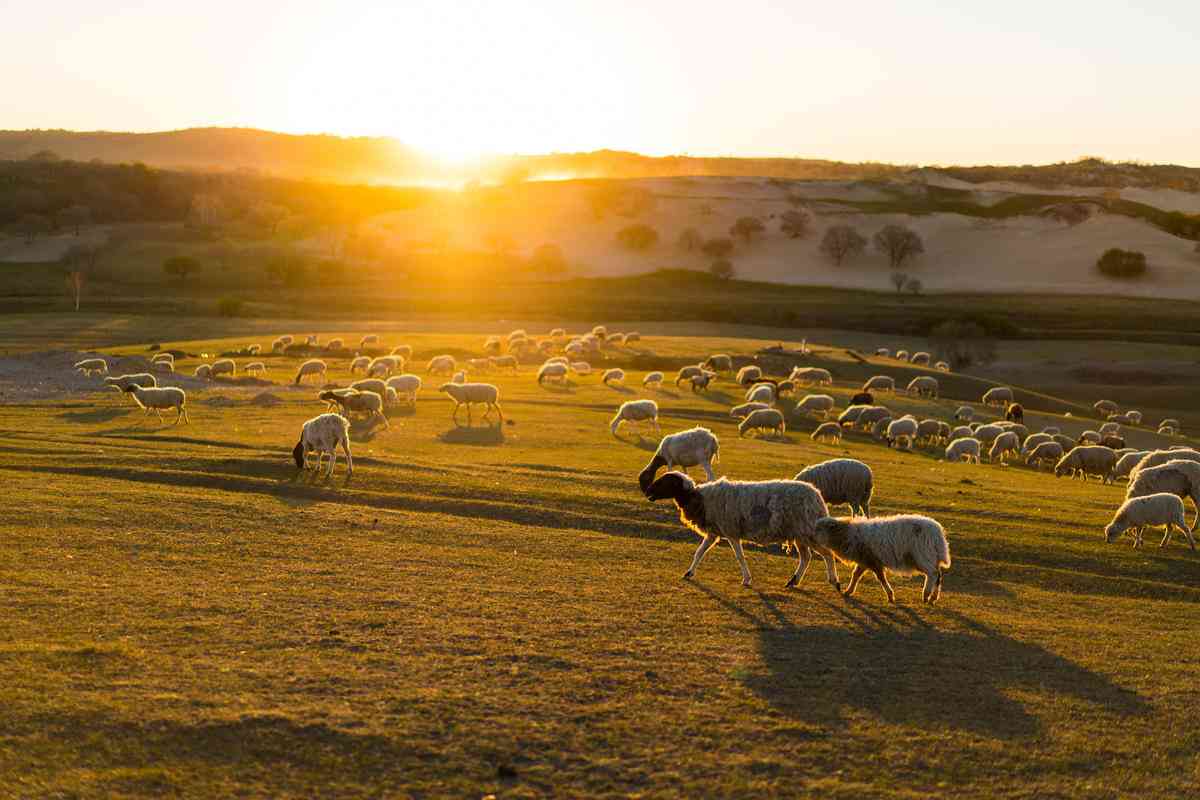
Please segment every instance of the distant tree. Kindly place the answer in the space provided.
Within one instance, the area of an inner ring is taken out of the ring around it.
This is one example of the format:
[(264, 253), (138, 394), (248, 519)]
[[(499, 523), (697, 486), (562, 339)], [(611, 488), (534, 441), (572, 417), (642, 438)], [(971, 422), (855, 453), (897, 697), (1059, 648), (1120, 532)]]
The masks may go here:
[(627, 249), (640, 252), (647, 250), (654, 246), (658, 240), (658, 234), (655, 229), (647, 225), (639, 223), (627, 226), (617, 232), (616, 237), (618, 242)]
[(914, 295), (920, 295), (923, 289), (923, 284), (918, 278), (909, 278), (904, 284), (904, 290)]
[(704, 242), (701, 249), (707, 255), (715, 259), (726, 259), (732, 253), (734, 246), (732, 240), (725, 238), (715, 238)]
[(930, 333), (931, 342), (939, 360), (944, 360), (956, 371), (976, 365), (986, 365), (995, 361), (997, 356), (995, 342), (988, 332), (978, 323), (966, 320), (947, 320), (934, 327)]
[(688, 228), (681, 232), (678, 241), (679, 248), (687, 252), (691, 252), (701, 248), (704, 242), (700, 233), (694, 228)]
[(56, 215), (57, 222), (60, 227), (67, 229), (72, 230), (75, 236), (80, 235), (80, 230), (82, 226), (90, 223), (91, 219), (91, 212), (89, 207), (84, 205), (74, 205), (63, 208)]
[(51, 230), (52, 226), (49, 218), (44, 215), (31, 213), (22, 216), (17, 225), (17, 229), (25, 238), (27, 244), (31, 243), (39, 236), (48, 234)]
[(898, 225), (891, 224), (886, 226), (874, 235), (873, 240), (875, 248), (888, 257), (890, 266), (894, 272), (902, 267), (905, 263), (924, 253), (924, 247), (922, 239), (914, 230)]
[(561, 275), (567, 271), (567, 264), (566, 259), (560, 247), (553, 243), (545, 243), (534, 250), (529, 259), (529, 266), (532, 271), (546, 275)]
[(729, 280), (733, 278), (735, 273), (733, 265), (728, 259), (722, 258), (716, 258), (709, 267), (710, 274), (715, 277), (722, 280)]
[(200, 270), (201, 266), (200, 262), (196, 259), (189, 256), (173, 256), (164, 260), (162, 264), (162, 268), (165, 273), (179, 278), (182, 282), (186, 282), (187, 277), (191, 274)]
[(47, 163), (53, 163), (61, 160), (60, 156), (54, 151), (48, 149), (44, 149), (36, 152), (28, 157), (28, 161)]
[(1141, 277), (1147, 270), (1147, 263), (1145, 253), (1138, 251), (1129, 251), (1116, 248), (1108, 249), (1098, 260), (1096, 266), (1101, 273), (1111, 278), (1128, 279)]
[(806, 209), (800, 208), (784, 212), (781, 216), (780, 230), (791, 238), (806, 238), (810, 233), (813, 219), (812, 214)]
[(909, 277), (906, 273), (898, 272), (893, 272), (890, 277), (890, 281), (894, 286), (897, 292), (901, 292), (908, 281)]
[(820, 251), (832, 261), (837, 266), (841, 266), (847, 259), (851, 259), (862, 253), (866, 249), (867, 241), (854, 227), (847, 225), (834, 225), (826, 230), (819, 247)]
[(79, 311), (82, 293), (87, 277), (87, 272), (82, 269), (69, 269), (65, 275), (65, 281), (68, 295), (73, 299), (75, 311)]
[(730, 235), (735, 238), (741, 238), (748, 244), (755, 236), (764, 232), (765, 228), (761, 220), (755, 217), (745, 216), (738, 219), (730, 228)]
[(308, 271), (308, 257), (296, 247), (288, 246), (282, 246), (273, 250), (268, 257), (264, 268), (268, 276), (286, 286), (295, 288), (303, 285)]

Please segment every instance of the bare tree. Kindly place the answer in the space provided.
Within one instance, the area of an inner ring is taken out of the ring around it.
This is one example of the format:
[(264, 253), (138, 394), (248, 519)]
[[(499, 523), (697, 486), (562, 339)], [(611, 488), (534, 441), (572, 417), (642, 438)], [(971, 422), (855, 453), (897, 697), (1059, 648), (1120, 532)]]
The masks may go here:
[(889, 258), (889, 264), (893, 271), (898, 270), (907, 262), (924, 253), (924, 246), (921, 237), (914, 231), (908, 228), (894, 224), (886, 226), (875, 234), (873, 240), (875, 248)]
[(897, 292), (901, 292), (908, 281), (909, 277), (906, 273), (898, 272), (893, 272), (890, 277), (891, 282), (894, 286)]
[(832, 260), (835, 266), (840, 266), (848, 259), (854, 258), (865, 250), (868, 241), (854, 227), (847, 225), (834, 225), (827, 229), (822, 239), (819, 248), (822, 253)]
[(800, 208), (784, 212), (781, 216), (780, 230), (791, 238), (806, 238), (811, 231), (812, 215), (807, 209)]

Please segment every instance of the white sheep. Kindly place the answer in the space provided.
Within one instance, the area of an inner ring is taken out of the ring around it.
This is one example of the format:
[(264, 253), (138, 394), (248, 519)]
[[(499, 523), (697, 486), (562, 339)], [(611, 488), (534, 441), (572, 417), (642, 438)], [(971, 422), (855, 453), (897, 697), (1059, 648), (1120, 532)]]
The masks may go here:
[(834, 410), (835, 404), (834, 398), (830, 395), (818, 394), (810, 394), (801, 399), (796, 405), (794, 410), (798, 413), (804, 413), (818, 416), (822, 419), (827, 419), (830, 412)]
[(381, 356), (371, 360), (368, 365), (365, 372), (370, 377), (389, 377), (393, 372), (402, 371), (403, 367), (403, 359), (398, 356)]
[(359, 348), (364, 348), (368, 345), (378, 344), (379, 339), (377, 334), (367, 334), (360, 339)]
[(749, 388), (745, 395), (746, 402), (756, 402), (774, 405), (776, 398), (776, 391), (775, 386), (768, 384), (758, 384)]
[(1172, 460), (1160, 465), (1140, 469), (1130, 482), (1126, 494), (1126, 498), (1143, 496), (1160, 492), (1168, 492), (1183, 498), (1191, 498), (1197, 509), (1197, 516), (1191, 527), (1193, 529), (1200, 524), (1200, 463), (1188, 460)]
[(661, 432), (658, 422), (658, 406), (654, 400), (643, 399), (624, 402), (619, 408), (611, 422), (611, 432), (615, 437), (622, 422), (634, 424), (646, 421), (652, 422), (655, 432), (661, 436)]
[(1046, 426), (1042, 428), (1041, 432), (1052, 436), (1056, 434), (1061, 434), (1061, 429), (1057, 426)]
[(916, 441), (931, 446), (936, 444), (941, 435), (941, 424), (938, 420), (932, 419), (927, 419), (918, 421)]
[(1050, 440), (1035, 445), (1028, 453), (1026, 460), (1027, 465), (1039, 465), (1046, 463), (1051, 465), (1055, 464), (1063, 457), (1064, 453), (1062, 445), (1054, 441)]
[(537, 376), (537, 382), (540, 386), (549, 380), (556, 380), (561, 383), (566, 382), (569, 367), (565, 364), (557, 362), (546, 362), (539, 370)]
[(936, 399), (939, 395), (939, 383), (937, 379), (931, 376), (918, 376), (912, 379), (905, 390), (911, 395), (926, 396)]
[(300, 385), (303, 379), (313, 376), (320, 376), (321, 380), (325, 377), (327, 368), (325, 362), (319, 359), (309, 359), (302, 363), (298, 369), (294, 379), (294, 385)]
[[(123, 392), (127, 386), (137, 385), (146, 388), (157, 387), (158, 383), (154, 375), (147, 373), (136, 373), (104, 378), (104, 384)], [(132, 397), (131, 401), (136, 402)]]
[(174, 363), (174, 355), (169, 352), (161, 352), (154, 355), (151, 359), (151, 364), (163, 361)]
[(456, 370), (457, 366), (455, 358), (449, 355), (439, 355), (431, 359), (427, 366), (427, 373), (432, 374), (451, 374)]
[(745, 436), (746, 432), (768, 430), (781, 436), (786, 432), (786, 426), (783, 415), (779, 410), (772, 408), (754, 410), (744, 418), (738, 425), (739, 437)]
[(1053, 439), (1051, 435), (1042, 432), (1028, 435), (1023, 440), (1021, 448), (1021, 452), (1026, 455), (1039, 445), (1045, 442), (1052, 442)]
[(878, 440), (883, 440), (886, 435), (887, 428), (892, 421), (891, 415), (882, 417), (872, 425), (869, 432), (872, 437)]
[(675, 383), (677, 387), (682, 383), (686, 381), (690, 382), (695, 377), (703, 374), (704, 370), (700, 365), (688, 365), (679, 369), (675, 379)]
[(640, 332), (634, 331), (625, 333), (625, 340), (626, 344), (628, 344), (636, 342), (640, 342), (641, 338)]
[(311, 347), (316, 347), (319, 342), (319, 336), (315, 334), (311, 334), (306, 336), (306, 346)]
[(732, 357), (727, 354), (711, 354), (700, 366), (708, 370), (716, 372), (726, 372), (731, 371), (733, 366)]
[(503, 420), (503, 414), (498, 401), (499, 397), (499, 391), (497, 387), (491, 384), (481, 383), (466, 383), (462, 384), (446, 383), (439, 387), (439, 391), (445, 393), (456, 402), (452, 416), (457, 425), (457, 414), (462, 406), (466, 406), (468, 413), (468, 425), (472, 425), (471, 406), (477, 404), (486, 406), (483, 418), (487, 420), (492, 410), (496, 411), (500, 419)]
[[(795, 547), (802, 557), (788, 585), (793, 587), (801, 578), (811, 556), (810, 546), (816, 521), (828, 515), (827, 508), (817, 488), (804, 482), (779, 480), (756, 482), (729, 481), (725, 478), (697, 485), (684, 473), (669, 472), (645, 488), (645, 494), (652, 502), (667, 499), (674, 501), (683, 524), (701, 536), (702, 540), (683, 579), (691, 579), (708, 550), (722, 538), (728, 539), (740, 567), (743, 587), (751, 585), (751, 576), (742, 549), (743, 540), (763, 544), (781, 544), (788, 548)], [(831, 584), (838, 585), (831, 556), (822, 550)]]
[(361, 379), (350, 384), (350, 388), (354, 389), (360, 392), (373, 392), (383, 397), (386, 393), (387, 383), (380, 379), (366, 378), (368, 379)]
[(307, 470), (309, 453), (315, 452), (318, 456), (315, 470), (320, 473), (321, 461), (326, 453), (330, 456), (329, 466), (325, 476), (331, 478), (337, 458), (337, 447), (341, 446), (347, 461), (347, 480), (353, 474), (353, 462), (349, 442), (349, 420), (335, 413), (324, 413), (303, 423), (298, 443), (293, 450), (293, 457), (299, 470)]
[(996, 437), (1005, 432), (1004, 427), (994, 423), (981, 425), (974, 429), (973, 436), (978, 439), (984, 444), (989, 446)]
[(493, 357), (489, 360), (490, 364), (497, 369), (503, 368), (508, 369), (515, 373), (518, 371), (519, 362), (515, 355), (510, 354)]
[(988, 453), (989, 461), (994, 463), (998, 459), (1002, 465), (1008, 455), (1020, 457), (1020, 439), (1014, 431), (1006, 431), (996, 436), (993, 440)]
[(349, 370), (352, 375), (360, 371), (367, 373), (368, 370), (372, 363), (372, 359), (367, 356), (358, 356), (353, 359), (349, 367)]
[(344, 347), (344, 340), (338, 336), (329, 340), (325, 345), (325, 349), (329, 351), (341, 351)]
[(969, 437), (973, 437), (973, 431), (969, 426), (961, 425), (953, 428), (949, 433), (947, 437), (948, 442), (960, 438)]
[(887, 428), (885, 439), (889, 447), (898, 447), (904, 445), (906, 449), (910, 450), (917, 435), (918, 425), (917, 421), (910, 417), (904, 417), (891, 421)]
[(841, 413), (837, 419), (838, 424), (845, 426), (847, 425), (851, 426), (855, 425), (863, 412), (873, 406), (855, 404), (848, 407)]
[(1110, 414), (1114, 414), (1118, 412), (1119, 408), (1116, 403), (1110, 400), (1106, 400), (1102, 399), (1093, 404), (1093, 409), (1105, 419)]
[(862, 461), (846, 458), (839, 458), (825, 461), (805, 468), (794, 476), (794, 480), (810, 483), (819, 490), (827, 506), (848, 505), (852, 513), (866, 517), (870, 517), (870, 503), (873, 493), (873, 473), (870, 467)]
[(944, 529), (935, 519), (919, 515), (899, 515), (872, 519), (827, 517), (817, 521), (814, 540), (845, 563), (856, 565), (845, 594), (853, 595), (862, 577), (868, 570), (874, 573), (887, 595), (889, 603), (895, 603), (894, 591), (887, 577), (888, 572), (924, 575), (923, 601), (934, 604), (940, 597), (944, 574), (951, 566), (950, 550)]
[(928, 352), (915, 352), (910, 358), (910, 363), (915, 365), (926, 366), (930, 365), (931, 357)]
[(162, 422), (162, 410), (174, 408), (177, 412), (177, 417), (173, 424), (178, 425), (181, 419), (186, 423), (190, 423), (186, 409), (186, 395), (184, 390), (174, 387), (146, 387), (133, 384), (124, 387), (123, 391), (131, 394), (139, 406), (143, 408), (145, 417), (153, 410)]
[(831, 373), (828, 369), (813, 367), (794, 367), (788, 378), (798, 384), (809, 385), (831, 385), (834, 381)]
[(461, 370), (453, 374), (450, 380), (451, 383), (460, 384), (465, 384), (467, 381), (467, 374), (465, 370)]
[(1115, 436), (1119, 436), (1121, 431), (1121, 424), (1115, 421), (1109, 421), (1101, 424), (1098, 429), (1098, 432), (1102, 437), (1111, 435)]
[(951, 372), (951, 367), (949, 363), (945, 361), (939, 361), (935, 363), (934, 368), (939, 371), (946, 372)]
[(222, 374), (234, 375), (236, 371), (236, 365), (233, 359), (225, 358), (214, 361), (211, 366), (211, 377), (215, 378)]
[(292, 343), (292, 337), (288, 336), (280, 336), (273, 340), (271, 344), (271, 348), (272, 352), (282, 352), (288, 345)]
[(890, 349), (885, 347), (881, 347), (876, 349), (875, 354), (878, 357), (885, 357), (885, 358), (890, 356)]
[(150, 368), (160, 373), (169, 374), (174, 372), (174, 365), (173, 361), (156, 361), (150, 363)]
[(668, 435), (661, 440), (655, 454), (639, 475), (639, 484), (644, 494), (657, 474), (658, 469), (665, 467), (669, 469), (682, 469), (686, 475), (687, 468), (699, 466), (704, 470), (708, 482), (714, 480), (712, 464), (719, 460), (719, 443), (717, 438), (708, 428), (697, 427)]
[(327, 411), (331, 411), (335, 410), (341, 406), (341, 402), (344, 397), (350, 395), (358, 394), (358, 390), (351, 388), (340, 388), (324, 391), (318, 394), (318, 400), (323, 401)]
[(337, 404), (346, 412), (347, 416), (351, 413), (362, 413), (369, 419), (377, 416), (383, 421), (385, 428), (390, 428), (390, 424), (384, 414), (385, 399), (389, 387), (384, 387), (383, 395), (372, 390), (362, 391), (353, 389), (333, 390), (322, 392), (318, 397), (331, 405)]
[(892, 417), (892, 413), (887, 407), (872, 405), (864, 408), (857, 416), (855, 425), (863, 430), (870, 430), (879, 420)]
[(982, 395), (982, 402), (988, 406), (993, 406), (1006, 407), (1014, 401), (1014, 396), (1013, 391), (1010, 387), (998, 386), (989, 389)]
[(266, 367), (265, 362), (257, 361), (246, 364), (243, 370), (247, 375), (260, 375), (266, 371)]
[(1081, 445), (1073, 448), (1056, 464), (1054, 472), (1056, 477), (1060, 477), (1065, 474), (1081, 477), (1086, 483), (1088, 474), (1100, 476), (1104, 484), (1112, 482), (1112, 474), (1116, 461), (1116, 456), (1113, 450), (1106, 447), (1095, 445)]
[(968, 462), (980, 463), (981, 451), (981, 442), (977, 439), (970, 437), (962, 437), (953, 439), (945, 449), (945, 459), (950, 462), (960, 462), (964, 460)]
[(649, 389), (657, 389), (661, 387), (664, 379), (664, 374), (659, 371), (652, 371), (645, 375), (642, 382), (643, 387)]
[(411, 346), (406, 344), (402, 344), (392, 348), (390, 355), (401, 356), (406, 362), (412, 359), (413, 351)]
[(578, 375), (583, 376), (589, 375), (591, 373), (592, 369), (591, 365), (585, 361), (575, 361), (570, 364), (571, 371)]
[(828, 440), (832, 443), (840, 443), (842, 436), (842, 426), (835, 421), (821, 423), (810, 435), (814, 441)]
[(974, 410), (971, 406), (963, 405), (956, 409), (953, 416), (955, 420), (963, 422), (972, 422), (974, 415)]
[(1195, 545), (1193, 534), (1186, 524), (1184, 506), (1181, 498), (1175, 494), (1167, 492), (1159, 492), (1126, 499), (1104, 530), (1107, 543), (1114, 543), (1126, 530), (1132, 530), (1135, 548), (1142, 545), (1144, 528), (1161, 526), (1165, 528), (1164, 535), (1158, 547), (1164, 547), (1170, 540), (1174, 527), (1178, 527), (1183, 533), (1194, 551)]
[(907, 361), (910, 352), (904, 349), (900, 349), (895, 352), (895, 359), (902, 361)]
[(762, 369), (756, 365), (748, 365), (741, 368), (736, 375), (736, 382), (744, 386), (755, 382), (762, 378)]
[(201, 364), (194, 368), (193, 374), (196, 378), (205, 379), (211, 379), (211, 366), (208, 364)]
[(564, 328), (555, 328), (550, 331), (548, 335), (552, 338), (557, 339), (561, 338), (565, 338), (567, 334)]
[(1093, 430), (1085, 430), (1080, 435), (1077, 441), (1081, 444), (1099, 444), (1102, 438), (1101, 434), (1097, 431)]
[(1142, 459), (1152, 451), (1143, 450), (1135, 450), (1120, 455), (1114, 468), (1113, 473), (1114, 479), (1123, 477), (1129, 478), (1133, 470)]
[(397, 376), (393, 376), (386, 381), (386, 388), (395, 391), (398, 397), (403, 394), (405, 400), (415, 405), (418, 393), (422, 385), (422, 381), (420, 377), (414, 374), (405, 374)]
[(245, 354), (250, 355), (257, 355), (261, 353), (261, 344), (251, 344), (246, 346), (244, 350)]
[(895, 392), (895, 380), (893, 377), (884, 375), (876, 375), (869, 378), (863, 385), (861, 391), (865, 392), (874, 391), (884, 391)]
[(618, 384), (622, 384), (625, 378), (624, 370), (617, 368), (605, 370), (602, 376), (602, 383), (606, 385)]
[(770, 404), (761, 402), (748, 402), (733, 407), (730, 411), (730, 417), (737, 419), (742, 419), (751, 413), (757, 410), (771, 408)]
[(1133, 480), (1141, 469), (1158, 466), (1173, 460), (1191, 460), (1200, 462), (1200, 452), (1189, 448), (1181, 449), (1157, 450), (1150, 452), (1132, 468), (1129, 474), (1130, 480)]

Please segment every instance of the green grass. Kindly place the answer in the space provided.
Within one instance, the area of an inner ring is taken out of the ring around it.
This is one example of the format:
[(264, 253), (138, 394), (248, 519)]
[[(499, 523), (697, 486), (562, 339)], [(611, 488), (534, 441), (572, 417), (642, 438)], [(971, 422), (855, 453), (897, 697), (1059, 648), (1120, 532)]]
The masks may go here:
[[(838, 597), (814, 568), (798, 590), (784, 590), (793, 562), (777, 551), (748, 551), (755, 587), (745, 590), (727, 547), (712, 552), (691, 584), (679, 581), (696, 544), (669, 506), (645, 502), (634, 482), (653, 445), (606, 430), (615, 404), (631, 397), (587, 377), (565, 392), (536, 388), (529, 370), (496, 378), (511, 427), (465, 432), (451, 425), (449, 403), (427, 384), (415, 414), (392, 413), (390, 430), (356, 434), (354, 480), (298, 480), (288, 455), (302, 421), (318, 412), (314, 389), (272, 388), (286, 402), (275, 408), (208, 406), (215, 393), (243, 400), (254, 392), (222, 386), (192, 395), (190, 426), (147, 424), (115, 393), (3, 407), (0, 466), (8, 503), (0, 522), (0, 577), (6, 589), (0, 644), (6, 679), (0, 687), (0, 776), (12, 796), (593, 796), (1062, 797), (1187, 796), (1200, 780), (1200, 729), (1194, 724), (1199, 558), (1177, 541), (1165, 550), (1104, 544), (1101, 531), (1123, 489), (1057, 479), (1022, 467), (947, 465), (924, 453), (897, 453), (857, 435), (838, 446), (813, 444), (802, 422), (781, 441), (738, 439), (726, 411), (738, 389), (724, 382), (708, 397), (683, 392), (658, 395), (665, 431), (705, 423), (722, 437), (720, 473), (747, 479), (791, 476), (804, 464), (841, 454), (864, 459), (875, 469), (877, 512), (919, 511), (946, 524), (955, 560), (939, 607), (921, 606), (918, 580), (898, 579), (895, 608), (867, 581), (852, 602)], [(715, 349), (748, 353), (758, 341), (648, 337), (643, 346), (665, 362), (691, 360)], [(478, 335), (434, 331), (383, 337), (428, 352), (471, 347)], [(958, 403), (885, 399), (896, 409), (943, 415)], [(215, 351), (247, 340), (242, 338), (183, 343), (187, 351)], [(113, 321), (107, 332), (123, 342), (147, 323)], [(832, 350), (821, 355), (849, 375), (853, 361)], [(296, 362), (275, 358), (271, 374), (279, 380)], [(852, 387), (848, 380), (834, 387), (841, 406)], [(340, 360), (330, 377), (347, 380)]]

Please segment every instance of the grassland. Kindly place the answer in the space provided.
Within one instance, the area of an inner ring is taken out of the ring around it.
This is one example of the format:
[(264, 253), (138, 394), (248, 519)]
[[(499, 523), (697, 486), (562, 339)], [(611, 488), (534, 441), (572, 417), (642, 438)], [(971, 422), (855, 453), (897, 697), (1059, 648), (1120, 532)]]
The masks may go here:
[[(844, 601), (813, 570), (798, 591), (782, 589), (793, 563), (777, 551), (749, 551), (755, 586), (745, 590), (727, 548), (711, 554), (692, 583), (678, 581), (696, 544), (668, 507), (645, 502), (633, 481), (654, 445), (633, 435), (614, 440), (606, 424), (618, 402), (641, 394), (580, 379), (564, 390), (538, 389), (528, 372), (496, 377), (511, 425), (465, 430), (451, 424), (449, 403), (427, 386), (414, 414), (393, 413), (389, 430), (355, 430), (353, 480), (298, 480), (288, 458), (299, 424), (318, 410), (311, 389), (270, 388), (284, 402), (270, 409), (246, 402), (259, 388), (224, 386), (191, 393), (192, 425), (160, 428), (115, 395), (101, 393), (4, 405), (0, 454), (7, 504), (0, 521), (0, 575), (6, 588), (0, 647), (6, 678), (0, 689), (0, 796), (583, 796), (1183, 797), (1200, 785), (1200, 728), (1195, 723), (1200, 559), (1177, 541), (1166, 549), (1104, 546), (1100, 529), (1123, 494), (1121, 488), (1061, 480), (1021, 467), (948, 465), (925, 453), (897, 453), (858, 436), (837, 447), (812, 443), (802, 422), (781, 441), (738, 439), (726, 412), (738, 389), (725, 381), (706, 397), (671, 391), (657, 395), (666, 431), (704, 423), (722, 437), (721, 473), (746, 479), (790, 476), (804, 464), (839, 455), (863, 458), (875, 469), (877, 511), (921, 510), (947, 525), (955, 558), (941, 606), (923, 607), (917, 581), (898, 580), (899, 605), (889, 608), (874, 583)], [(150, 340), (199, 354), (267, 338), (268, 323), (233, 322), (225, 340), (202, 339), (203, 321), (93, 319), (75, 332), (48, 314), (36, 335), (20, 320), (0, 328), (6, 348), (110, 340), (108, 352), (143, 353)], [(716, 349), (748, 354), (763, 341), (650, 335), (641, 354), (616, 359), (626, 366), (680, 364)], [(433, 323), (426, 331), (385, 334), (385, 343), (411, 342), (421, 354), (472, 349), (480, 337)], [(943, 415), (983, 382), (953, 375), (939, 403), (887, 397), (894, 408)], [(864, 371), (877, 369), (833, 347), (813, 356), (845, 378), (833, 389), (841, 406)], [(1030, 392), (1034, 423), (1082, 427), (1079, 404)], [(272, 380), (288, 377), (295, 361), (271, 359)], [(307, 330), (276, 322), (275, 333)], [(339, 360), (330, 378), (348, 378)]]

